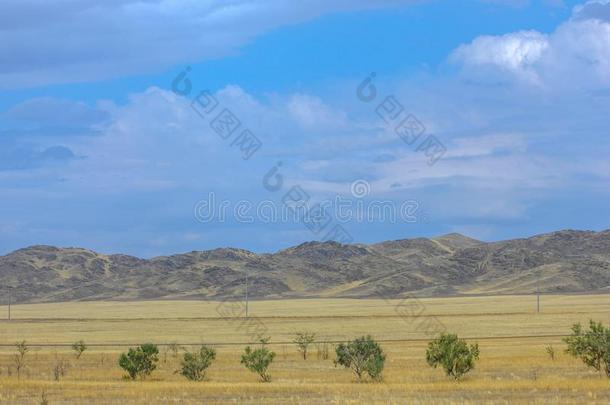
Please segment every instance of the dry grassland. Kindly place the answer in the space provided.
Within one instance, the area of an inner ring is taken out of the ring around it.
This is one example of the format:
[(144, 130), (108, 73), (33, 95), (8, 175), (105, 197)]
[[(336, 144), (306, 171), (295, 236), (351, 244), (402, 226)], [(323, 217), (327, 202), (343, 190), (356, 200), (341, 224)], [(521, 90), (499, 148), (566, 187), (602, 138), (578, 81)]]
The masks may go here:
[[(535, 297), (523, 296), (439, 298), (405, 301), (320, 299), (250, 302), (251, 321), (218, 315), (220, 311), (236, 304), (184, 301), (62, 303), (12, 306), (13, 321), (0, 320), (0, 343), (10, 346), (0, 348), (0, 404), (40, 404), (43, 396), (52, 404), (242, 403), (288, 404), (309, 403), (495, 403), (499, 404), (528, 403), (610, 403), (610, 380), (601, 378), (578, 361), (564, 354), (560, 335), (567, 334), (572, 323), (594, 319), (610, 324), (610, 295), (585, 295), (581, 296), (546, 296), (542, 298), (542, 313), (535, 314)], [(318, 340), (340, 341), (368, 333), (379, 339), (388, 356), (383, 383), (356, 383), (349, 371), (334, 367), (332, 342), (329, 360), (320, 359), (319, 347), (314, 346), (307, 362), (301, 359), (291, 341), (295, 331), (316, 331)], [(147, 381), (125, 382), (116, 360), (125, 345), (134, 345), (149, 341), (160, 344), (174, 342), (185, 345), (214, 344), (219, 352), (205, 382), (188, 382), (175, 372), (180, 362), (166, 346), (161, 347), (159, 367)], [(428, 335), (422, 326), (424, 321), (436, 319), (448, 329), (479, 343), (481, 350), (481, 362), (463, 381), (455, 382), (425, 364), (424, 354)], [(255, 329), (272, 337), (272, 348), (278, 355), (270, 370), (274, 381), (264, 384), (240, 365), (239, 358), (245, 342), (252, 341)], [(21, 378), (17, 379), (14, 370), (11, 344), (23, 339), (31, 345)], [(69, 344), (82, 339), (91, 347), (79, 361), (68, 347), (49, 344)], [(59, 360), (69, 364), (66, 375), (54, 382), (53, 367)], [(553, 345), (558, 357), (552, 361), (544, 350), (547, 345)], [(6, 308), (0, 307), (0, 317), (6, 313)]]

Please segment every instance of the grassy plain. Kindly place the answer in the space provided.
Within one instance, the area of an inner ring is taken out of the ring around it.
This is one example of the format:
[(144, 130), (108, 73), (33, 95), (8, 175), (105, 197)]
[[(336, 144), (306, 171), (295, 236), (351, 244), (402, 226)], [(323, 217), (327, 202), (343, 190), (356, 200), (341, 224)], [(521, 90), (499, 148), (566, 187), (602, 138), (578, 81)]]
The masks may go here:
[[(44, 393), (49, 403), (89, 404), (208, 403), (267, 403), (272, 404), (313, 403), (541, 403), (610, 403), (610, 380), (602, 378), (565, 354), (561, 338), (575, 322), (587, 323), (590, 318), (610, 324), (610, 295), (582, 295), (578, 296), (542, 296), (540, 314), (536, 314), (536, 298), (531, 296), (509, 296), (384, 300), (317, 299), (250, 302), (250, 319), (242, 318), (243, 304), (193, 301), (95, 302), (19, 305), (12, 306), (12, 321), (0, 320), (0, 353), (0, 404), (40, 404)], [(124, 381), (116, 362), (120, 353), (127, 346), (150, 341), (159, 344), (175, 342), (188, 347), (203, 343), (216, 345), (218, 355), (204, 382), (191, 383), (174, 373), (180, 362), (166, 346), (162, 346), (159, 366), (150, 379), (136, 382)], [(426, 325), (441, 325), (481, 345), (481, 359), (476, 369), (462, 381), (454, 382), (426, 365), (424, 357), (426, 341), (432, 336)], [(345, 340), (368, 333), (379, 339), (388, 356), (383, 383), (356, 383), (349, 371), (334, 367), (332, 342)], [(252, 341), (257, 331), (271, 336), (271, 348), (279, 354), (270, 369), (274, 381), (264, 384), (240, 365), (239, 358), (245, 343)], [(329, 342), (330, 358), (321, 359), (321, 347), (314, 346), (307, 361), (302, 360), (291, 342), (295, 331), (316, 331), (318, 340)], [(21, 379), (16, 378), (13, 362), (14, 343), (23, 339), (31, 345)], [(79, 361), (75, 359), (68, 345), (82, 338), (91, 347)], [(70, 364), (66, 375), (54, 382), (53, 369), (60, 359)], [(556, 360), (550, 359), (544, 349), (551, 344), (557, 353)], [(7, 307), (0, 307), (0, 317), (4, 317)]]

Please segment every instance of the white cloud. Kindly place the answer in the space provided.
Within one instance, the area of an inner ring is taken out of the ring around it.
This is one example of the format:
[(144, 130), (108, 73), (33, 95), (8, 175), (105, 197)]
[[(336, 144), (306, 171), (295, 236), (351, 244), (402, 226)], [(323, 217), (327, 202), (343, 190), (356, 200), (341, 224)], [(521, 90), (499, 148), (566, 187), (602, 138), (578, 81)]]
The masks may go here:
[[(460, 122), (435, 134), (447, 145), (447, 155), (432, 168), (427, 165), (425, 155), (406, 145), (396, 136), (389, 137), (387, 128), (379, 123), (373, 110), (365, 122), (348, 119), (348, 112), (329, 106), (322, 97), (301, 93), (273, 97), (266, 102), (253, 96), (237, 86), (228, 85), (214, 95), (238, 116), (243, 126), (251, 129), (264, 143), (261, 154), (252, 161), (242, 163), (239, 153), (210, 129), (209, 122), (198, 116), (192, 109), (189, 101), (170, 92), (153, 87), (142, 93), (131, 95), (127, 104), (98, 103), (99, 110), (110, 116), (110, 122), (94, 137), (66, 138), (65, 146), (84, 159), (70, 160), (62, 172), (62, 178), (78, 192), (123, 193), (135, 191), (185, 189), (238, 189), (245, 184), (260, 184), (260, 177), (279, 160), (284, 162), (282, 170), (288, 184), (302, 184), (313, 194), (343, 193), (356, 178), (368, 178), (378, 194), (396, 192), (394, 184), (400, 184), (403, 190), (461, 184), (466, 188), (486, 187), (497, 190), (550, 189), (575, 176), (598, 176), (607, 166), (594, 159), (584, 164), (547, 156), (544, 150), (529, 148), (536, 137), (536, 132), (490, 132), (480, 128), (496, 125), (493, 117), (477, 103), (454, 100), (448, 104), (458, 103), (488, 117), (486, 121)], [(465, 94), (465, 89), (448, 88), (436, 98), (451, 100), (453, 92)], [(320, 130), (334, 121), (340, 121), (329, 134)], [(436, 113), (445, 118), (446, 110), (435, 101)], [(435, 114), (425, 121), (429, 127), (434, 127)], [(240, 172), (239, 181), (231, 180), (235, 172)], [(484, 108), (500, 108), (504, 105), (494, 107), (485, 101)], [(530, 125), (526, 122), (519, 122), (526, 127)]]
[(344, 113), (337, 111), (326, 105), (320, 98), (305, 94), (294, 94), (290, 99), (287, 106), (290, 113), (300, 125), (306, 128), (322, 128), (327, 131), (347, 126), (347, 119)]
[(0, 26), (3, 30), (0, 45), (0, 88), (8, 88), (98, 80), (139, 73), (158, 72), (177, 64), (190, 63), (231, 54), (254, 37), (277, 27), (309, 20), (318, 16), (339, 11), (392, 6), (411, 3), (415, 0), (388, 0), (373, 2), (362, 0), (313, 0), (294, 2), (279, 0), (252, 1), (248, 0), (191, 0), (187, 1), (159, 0), (150, 1), (128, 0), (97, 1), (93, 0), (64, 0), (60, 1), (24, 0), (0, 3)]
[(479, 36), (470, 43), (461, 45), (451, 55), (450, 60), (462, 65), (465, 73), (475, 78), (481, 78), (482, 73), (493, 73), (492, 77), (513, 79), (529, 84), (534, 84), (553, 92), (577, 89), (598, 90), (600, 86), (610, 86), (610, 2), (603, 0), (594, 0), (575, 8), (570, 19), (559, 26), (550, 35), (534, 31), (521, 31), (498, 36)]
[[(95, 128), (95, 136), (71, 137), (56, 135), (51, 140), (64, 142), (77, 156), (86, 158), (72, 161), (61, 169), (61, 175), (67, 187), (79, 192), (85, 190), (89, 193), (120, 193), (180, 189), (224, 189), (239, 189), (247, 180), (258, 189), (262, 175), (279, 160), (285, 161), (283, 172), (294, 182), (303, 178), (298, 173), (303, 162), (306, 174), (324, 167), (306, 163), (320, 146), (313, 146), (319, 141), (328, 141), (324, 131), (331, 131), (340, 137), (357, 129), (349, 123), (344, 112), (333, 108), (317, 97), (304, 93), (274, 95), (267, 100), (257, 99), (237, 85), (227, 85), (214, 94), (222, 107), (230, 109), (241, 122), (241, 129), (249, 128), (263, 143), (263, 147), (251, 161), (242, 161), (239, 150), (228, 141), (221, 138), (209, 127), (214, 114), (204, 119), (192, 109), (190, 100), (153, 86), (143, 92), (130, 95), (127, 103), (120, 105), (107, 101), (97, 103), (96, 109), (88, 108), (83, 104), (51, 99), (30, 99), (12, 108), (9, 115), (14, 118), (21, 118), (26, 126), (31, 122), (54, 125), (50, 118), (64, 107), (63, 116), (76, 118), (83, 116), (88, 119), (93, 112), (106, 120)], [(12, 147), (5, 150), (5, 160), (12, 155), (10, 169), (24, 159), (22, 149)], [(36, 141), (42, 145), (54, 146), (45, 137)], [(242, 165), (244, 170), (237, 181), (232, 178)], [(42, 132), (49, 128), (42, 126)], [(41, 173), (31, 173), (35, 177)]]
[(535, 66), (549, 46), (547, 36), (536, 31), (521, 31), (500, 36), (479, 36), (470, 44), (461, 46), (452, 53), (452, 60), (463, 64), (468, 68), (480, 66), (493, 66), (535, 82), (539, 81)]

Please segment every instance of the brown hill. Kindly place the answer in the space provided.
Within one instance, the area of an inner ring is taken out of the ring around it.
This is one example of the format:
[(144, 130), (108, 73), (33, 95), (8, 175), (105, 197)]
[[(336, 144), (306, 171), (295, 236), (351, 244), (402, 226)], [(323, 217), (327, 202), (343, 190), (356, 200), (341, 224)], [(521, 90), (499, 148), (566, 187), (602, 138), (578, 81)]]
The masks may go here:
[(245, 250), (228, 248), (158, 257), (147, 260), (125, 255), (105, 255), (79, 248), (59, 248), (48, 246), (32, 246), (0, 257), (0, 285), (12, 288), (16, 302), (37, 302), (83, 300), (192, 299), (211, 299), (238, 298), (244, 295), (246, 271), (249, 277), (249, 294), (255, 298), (304, 297), (377, 297), (380, 291), (389, 296), (400, 297), (410, 293), (422, 295), (533, 293), (538, 286), (542, 292), (596, 292), (610, 290), (610, 231), (596, 232), (566, 230), (527, 238), (490, 243), (481, 242), (458, 234), (450, 234), (430, 239), (422, 238), (391, 241), (368, 245), (344, 245), (334, 242), (309, 242), (271, 254), (256, 254)]

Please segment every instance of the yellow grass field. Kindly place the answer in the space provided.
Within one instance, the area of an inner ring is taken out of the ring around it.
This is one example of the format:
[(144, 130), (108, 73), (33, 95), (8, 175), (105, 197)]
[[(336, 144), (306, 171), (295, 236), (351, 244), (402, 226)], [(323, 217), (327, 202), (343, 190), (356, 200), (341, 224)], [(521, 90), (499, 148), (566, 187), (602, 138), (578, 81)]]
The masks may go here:
[[(470, 297), (391, 300), (312, 299), (250, 302), (248, 320), (243, 315), (243, 303), (186, 301), (100, 302), (17, 305), (12, 307), (12, 321), (6, 321), (7, 307), (0, 307), (0, 404), (18, 404), (63, 403), (73, 404), (234, 403), (296, 404), (301, 403), (377, 403), (381, 404), (458, 403), (512, 404), (517, 403), (610, 403), (610, 382), (563, 353), (562, 335), (568, 334), (574, 322), (588, 323), (589, 318), (610, 324), (610, 295), (542, 296), (540, 314), (536, 314), (536, 299), (532, 296)], [(116, 359), (128, 346), (146, 342), (162, 344), (175, 343), (190, 349), (202, 343), (214, 345), (219, 353), (204, 382), (189, 382), (176, 373), (180, 361), (167, 346), (162, 346), (158, 368), (148, 380), (133, 382), (124, 380)], [(425, 361), (426, 343), (440, 327), (480, 344), (481, 356), (476, 369), (459, 382), (448, 379), (441, 370), (429, 368)], [(368, 333), (379, 340), (388, 357), (383, 382), (357, 383), (349, 370), (335, 367), (333, 343), (357, 337)], [(278, 354), (270, 369), (272, 383), (259, 383), (257, 376), (244, 369), (239, 360), (245, 344), (254, 341), (258, 332), (272, 337), (270, 348)], [(313, 346), (307, 361), (300, 358), (292, 341), (295, 331), (315, 331), (318, 342), (329, 341), (330, 358), (322, 359), (322, 343)], [(31, 346), (21, 378), (17, 378), (13, 364), (14, 343), (24, 339)], [(82, 338), (90, 347), (78, 361), (68, 345)], [(55, 382), (53, 368), (60, 361), (68, 363), (67, 373)], [(546, 345), (553, 345), (557, 354), (554, 361), (545, 352)]]

